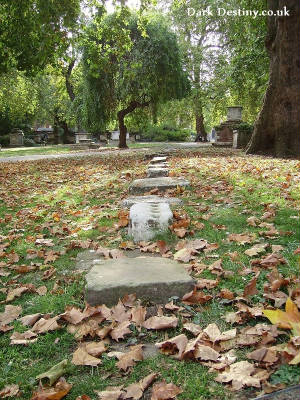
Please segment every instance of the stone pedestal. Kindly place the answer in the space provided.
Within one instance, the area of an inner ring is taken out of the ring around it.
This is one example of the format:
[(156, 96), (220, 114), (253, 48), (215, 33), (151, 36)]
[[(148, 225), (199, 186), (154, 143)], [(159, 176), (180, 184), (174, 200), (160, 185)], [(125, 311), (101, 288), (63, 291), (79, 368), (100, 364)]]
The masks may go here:
[(164, 232), (168, 230), (168, 226), (172, 223), (173, 214), (168, 203), (136, 203), (130, 208), (129, 219), (129, 223), (128, 234), (133, 237), (134, 242), (147, 241), (152, 239), (159, 233)]
[(143, 194), (157, 188), (159, 191), (163, 192), (169, 189), (175, 189), (179, 186), (180, 187), (188, 187), (190, 183), (186, 180), (182, 178), (161, 177), (159, 178), (153, 178), (137, 179), (132, 182), (129, 188), (129, 194)]
[(14, 129), (9, 135), (10, 141), (10, 147), (22, 147), (24, 144), (24, 135), (23, 131), (18, 129)]
[(121, 202), (123, 208), (124, 207), (129, 208), (133, 205), (137, 203), (167, 203), (172, 206), (179, 205), (179, 206), (183, 204), (183, 200), (173, 197), (161, 197), (154, 195), (149, 195), (147, 196), (131, 196)]
[(219, 126), (215, 127), (216, 135), (216, 144), (231, 145), (233, 145), (233, 131), (237, 129), (239, 125), (242, 121), (242, 107), (240, 106), (234, 106), (232, 107), (228, 107), (227, 110), (227, 121), (223, 122)]

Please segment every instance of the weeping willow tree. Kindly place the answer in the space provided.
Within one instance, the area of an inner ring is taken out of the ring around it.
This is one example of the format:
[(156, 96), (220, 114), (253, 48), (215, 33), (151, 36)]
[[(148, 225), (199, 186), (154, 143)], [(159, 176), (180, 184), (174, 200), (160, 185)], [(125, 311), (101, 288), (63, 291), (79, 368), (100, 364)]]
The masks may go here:
[(85, 102), (86, 124), (89, 129), (96, 130), (102, 130), (111, 119), (117, 119), (120, 132), (119, 148), (126, 148), (126, 117), (135, 110), (150, 106), (154, 110), (157, 104), (173, 99), (179, 99), (185, 96), (189, 89), (189, 83), (182, 66), (180, 53), (175, 34), (170, 31), (163, 17), (156, 14), (144, 15), (142, 20), (125, 6), (114, 13), (109, 15), (103, 15), (103, 10), (96, 15), (93, 21), (86, 31), (86, 37), (84, 43), (83, 60), (86, 84), (85, 95)]

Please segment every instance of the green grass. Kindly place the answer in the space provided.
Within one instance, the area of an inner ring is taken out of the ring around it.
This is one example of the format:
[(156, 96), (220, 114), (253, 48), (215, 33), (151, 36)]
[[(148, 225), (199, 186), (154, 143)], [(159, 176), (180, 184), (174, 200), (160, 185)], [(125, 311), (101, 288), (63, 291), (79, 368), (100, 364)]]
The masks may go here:
[(66, 153), (74, 151), (79, 151), (74, 147), (66, 145), (54, 145), (52, 146), (44, 146), (34, 147), (20, 148), (2, 149), (0, 153), (0, 158), (3, 157), (8, 157), (23, 156), (34, 155), (53, 154)]

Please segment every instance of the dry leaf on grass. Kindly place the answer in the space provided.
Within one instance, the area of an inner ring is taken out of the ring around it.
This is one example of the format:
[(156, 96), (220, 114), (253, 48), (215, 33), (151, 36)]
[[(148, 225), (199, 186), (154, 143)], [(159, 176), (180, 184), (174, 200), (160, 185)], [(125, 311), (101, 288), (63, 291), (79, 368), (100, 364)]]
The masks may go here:
[(95, 393), (98, 395), (98, 399), (101, 400), (116, 400), (120, 399), (123, 394), (122, 390), (121, 390), (123, 386), (119, 386), (121, 387), (109, 388), (108, 388), (104, 391), (96, 391), (95, 389)]
[(245, 386), (249, 386), (260, 387), (260, 381), (258, 378), (251, 376), (255, 373), (255, 369), (253, 365), (246, 361), (241, 361), (231, 365), (226, 371), (218, 375), (215, 379), (217, 382), (224, 383), (229, 383), (231, 382), (233, 390), (241, 390)]
[(21, 306), (7, 305), (6, 305), (3, 313), (0, 313), (0, 326), (9, 324), (11, 322), (17, 318), (21, 313), (22, 312), (22, 308)]
[(32, 331), (39, 334), (54, 330), (62, 328), (60, 327), (62, 326), (58, 325), (57, 321), (59, 318), (59, 316), (57, 316), (52, 318), (46, 319), (42, 318), (36, 322), (32, 328)]
[(124, 338), (124, 336), (131, 333), (131, 330), (129, 329), (130, 323), (130, 321), (123, 321), (112, 329), (109, 333), (112, 338), (113, 339), (117, 341)]
[(245, 287), (244, 289), (243, 296), (246, 297), (254, 295), (258, 293), (258, 291), (256, 287), (257, 279), (260, 273), (258, 272), (249, 282)]
[(37, 334), (31, 331), (27, 331), (23, 333), (15, 332), (11, 335), (10, 340), (11, 340), (10, 344), (13, 345), (27, 345), (35, 342), (39, 339), (37, 339)]
[(178, 394), (182, 393), (182, 389), (179, 388), (179, 387), (172, 383), (168, 383), (168, 384), (164, 381), (162, 381), (157, 383), (153, 386), (151, 400), (168, 400), (175, 399)]
[(268, 243), (264, 243), (266, 244), (257, 244), (252, 247), (251, 248), (246, 250), (244, 253), (245, 254), (251, 257), (256, 256), (266, 251), (266, 247), (268, 247)]
[(20, 288), (10, 289), (8, 292), (7, 297), (5, 301), (8, 302), (9, 302), (15, 299), (16, 297), (20, 297), (24, 292), (28, 291), (28, 288), (26, 287), (18, 287)]
[(136, 294), (127, 294), (121, 299), (121, 303), (122, 302), (124, 306), (131, 307), (133, 307), (136, 301)]
[(194, 353), (194, 357), (197, 359), (199, 359), (205, 361), (215, 361), (219, 358), (220, 354), (216, 351), (210, 347), (208, 346), (198, 344), (195, 349)]
[(124, 353), (120, 356), (118, 357), (119, 361), (117, 362), (117, 366), (119, 369), (126, 370), (130, 367), (134, 366), (137, 360), (138, 361), (142, 361), (143, 359), (143, 353), (142, 349), (143, 345), (135, 345), (137, 346), (132, 346), (130, 351), (126, 353)]
[(73, 354), (72, 363), (76, 365), (83, 365), (96, 366), (101, 363), (101, 360), (89, 354), (85, 346), (83, 345), (84, 346), (80, 346)]
[(155, 379), (157, 375), (156, 373), (151, 373), (144, 378), (138, 382), (130, 385), (124, 389), (126, 393), (122, 395), (122, 399), (127, 400), (128, 399), (138, 400), (142, 397), (144, 392), (152, 383)]
[(35, 324), (37, 320), (41, 317), (42, 314), (38, 313), (34, 314), (28, 315), (26, 315), (23, 317), (19, 318), (19, 321), (25, 326), (31, 326)]
[(147, 311), (145, 307), (139, 306), (137, 307), (132, 308), (131, 313), (131, 320), (138, 326), (143, 326), (144, 320), (145, 322), (146, 313)]
[(170, 317), (164, 316), (154, 316), (149, 318), (144, 322), (143, 326), (147, 329), (158, 329), (156, 330), (162, 329), (173, 328), (177, 326), (178, 322), (178, 318), (174, 317), (175, 316)]
[(68, 384), (65, 380), (64, 378), (60, 378), (58, 382), (56, 383), (55, 387), (49, 387), (51, 388), (41, 386), (39, 387), (37, 392), (34, 392), (32, 397), (31, 400), (59, 400), (66, 396), (71, 389), (72, 388), (72, 384)]
[(192, 291), (188, 293), (183, 296), (182, 301), (187, 304), (203, 304), (211, 300), (212, 298), (212, 296), (211, 295), (207, 295), (203, 292), (199, 291), (196, 290), (196, 286)]
[(184, 325), (183, 323), (183, 328), (188, 331), (192, 333), (194, 336), (198, 336), (202, 331), (202, 330), (200, 326), (193, 323), (185, 323)]
[(228, 235), (228, 239), (229, 241), (233, 241), (237, 242), (237, 243), (242, 245), (244, 244), (253, 242), (254, 238), (255, 240), (255, 235), (253, 234), (234, 234), (234, 233)]
[(17, 397), (19, 393), (19, 386), (15, 384), (11, 384), (13, 385), (8, 385), (3, 388), (0, 392), (0, 398), (5, 398), (12, 397), (16, 396)]
[(261, 362), (269, 364), (273, 364), (278, 361), (278, 356), (277, 356), (275, 351), (272, 350), (265, 347), (262, 347), (247, 354), (247, 358), (251, 359), (255, 361)]
[(177, 359), (182, 359), (183, 354), (186, 348), (188, 342), (188, 338), (183, 334), (181, 334), (177, 336), (167, 340), (163, 342), (157, 343), (154, 345), (158, 348), (165, 354), (172, 355), (176, 354), (175, 357)]

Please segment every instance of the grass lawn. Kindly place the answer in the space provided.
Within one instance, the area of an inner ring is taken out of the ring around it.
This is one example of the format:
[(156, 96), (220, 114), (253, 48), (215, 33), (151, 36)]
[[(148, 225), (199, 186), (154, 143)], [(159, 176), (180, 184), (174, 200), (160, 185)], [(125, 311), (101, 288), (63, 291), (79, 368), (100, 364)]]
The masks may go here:
[[(184, 323), (194, 323), (204, 330), (209, 324), (216, 323), (221, 331), (237, 328), (238, 332), (247, 327), (270, 322), (261, 314), (253, 315), (251, 310), (273, 305), (289, 293), (299, 307), (299, 256), (296, 251), (299, 241), (299, 218), (296, 205), (299, 200), (299, 161), (226, 154), (226, 150), (201, 150), (170, 157), (170, 169), (175, 176), (182, 176), (190, 180), (191, 188), (174, 194), (184, 200), (184, 206), (176, 209), (178, 220), (187, 221), (183, 238), (178, 238), (173, 231), (159, 237), (169, 249), (171, 258), (178, 252), (178, 243), (187, 240), (204, 239), (211, 245), (210, 251), (197, 251), (185, 262), (196, 279), (217, 281), (214, 287), (200, 289), (210, 299), (202, 303), (187, 304), (178, 299), (174, 300), (180, 310), (163, 309), (164, 315), (177, 315), (179, 323), (176, 327), (159, 330), (149, 330), (130, 325), (130, 332), (119, 342), (128, 345), (161, 342), (183, 333), (191, 339), (193, 334), (182, 329)], [(0, 164), (0, 308), (2, 314), (7, 305), (20, 306), (19, 317), (39, 313), (48, 319), (65, 312), (67, 306), (84, 309), (84, 273), (76, 271), (76, 257), (80, 252), (101, 247), (122, 250), (133, 247), (120, 220), (120, 199), (126, 197), (130, 180), (144, 177), (147, 165), (141, 153), (109, 154), (101, 158), (46, 160), (33, 162)], [(67, 358), (68, 364), (64, 376), (72, 388), (65, 398), (69, 400), (82, 399), (99, 399), (94, 390), (103, 391), (109, 386), (127, 386), (153, 372), (158, 374), (157, 380), (175, 384), (183, 390), (176, 398), (183, 400), (232, 399), (237, 397), (226, 385), (215, 381), (218, 372), (202, 362), (190, 360), (177, 360), (164, 353), (137, 363), (125, 372), (117, 368), (117, 359), (108, 357), (107, 353), (116, 342), (112, 339), (106, 339), (107, 351), (100, 356), (102, 362), (97, 366), (82, 366), (71, 364), (72, 357), (79, 344), (67, 321), (58, 320), (61, 329), (49, 330), (39, 334), (31, 344), (11, 344), (10, 338), (15, 332), (23, 333), (30, 328), (15, 317), (0, 332), (0, 391), (7, 385), (18, 384), (21, 392), (20, 399), (30, 399), (39, 384), (34, 377)], [(258, 345), (234, 345), (237, 361), (246, 360), (270, 372), (268, 383), (259, 388), (248, 387), (238, 392), (239, 399), (250, 398), (267, 387), (280, 388), (279, 384), (289, 385), (298, 382), (298, 366), (279, 361), (267, 364), (247, 359), (247, 354), (256, 349)], [(0, 155), (42, 154), (68, 151), (68, 147), (50, 147), (2, 151)], [(267, 266), (262, 263), (262, 258), (277, 251), (279, 261)], [(257, 273), (256, 290), (246, 296), (243, 291)], [(244, 253), (256, 244), (265, 245), (255, 257)], [(288, 342), (290, 331), (273, 339), (272, 345)], [(82, 337), (81, 342), (100, 341), (99, 335)], [(230, 321), (226, 316), (229, 312), (242, 320)], [(274, 290), (268, 290), (275, 278), (280, 281)], [(146, 245), (135, 246), (145, 255)], [(217, 262), (222, 267), (218, 270), (210, 266)], [(245, 304), (251, 308), (244, 312), (241, 305)], [(151, 389), (141, 398), (149, 399)], [(99, 329), (109, 323), (99, 321)], [(153, 245), (148, 251), (160, 251)], [(23, 287), (23, 293), (11, 292)], [(153, 310), (151, 304), (143, 304)]]
[(8, 148), (3, 148), (0, 153), (0, 157), (24, 156), (30, 155), (51, 154), (65, 153), (73, 151), (78, 151), (77, 149), (71, 146), (65, 145), (55, 145), (51, 146), (46, 146), (18, 148), (14, 148), (6, 149)]

